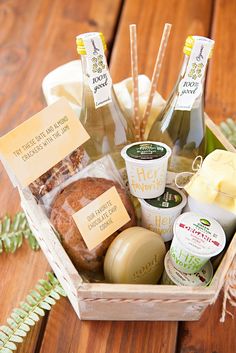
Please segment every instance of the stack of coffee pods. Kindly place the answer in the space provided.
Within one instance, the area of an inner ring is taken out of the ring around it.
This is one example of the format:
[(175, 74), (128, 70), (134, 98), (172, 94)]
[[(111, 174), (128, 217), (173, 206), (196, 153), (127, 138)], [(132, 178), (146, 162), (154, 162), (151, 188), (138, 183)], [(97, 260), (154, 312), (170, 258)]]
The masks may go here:
[(122, 151), (122, 157), (125, 159), (130, 191), (132, 195), (138, 198), (141, 206), (141, 222), (142, 226), (161, 235), (165, 243), (171, 241), (173, 237), (173, 226), (176, 219), (181, 213), (186, 203), (186, 197), (184, 192), (173, 186), (166, 186), (168, 160), (171, 154), (171, 149), (163, 143), (146, 141), (134, 143), (125, 147)]
[(187, 200), (185, 193), (174, 186), (170, 185), (166, 186), (168, 160), (171, 154), (171, 149), (166, 145), (162, 143), (150, 141), (144, 142), (137, 142), (127, 146), (121, 152), (122, 156), (125, 160), (130, 190), (131, 194), (139, 199), (141, 207), (141, 225), (146, 228), (160, 235), (166, 244), (170, 249), (165, 256), (164, 265), (164, 272), (162, 278), (162, 284), (170, 284), (190, 286), (205, 286), (209, 284), (213, 275), (213, 269), (209, 258), (217, 255), (224, 249), (226, 241), (225, 233), (221, 226), (215, 219), (193, 212), (189, 212), (181, 214), (186, 204)]

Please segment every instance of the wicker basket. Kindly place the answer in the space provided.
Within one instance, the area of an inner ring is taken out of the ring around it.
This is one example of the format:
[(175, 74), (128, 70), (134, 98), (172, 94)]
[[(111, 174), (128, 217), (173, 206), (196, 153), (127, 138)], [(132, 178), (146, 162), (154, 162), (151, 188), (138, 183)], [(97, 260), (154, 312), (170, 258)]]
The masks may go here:
[[(155, 320), (185, 320), (198, 320), (207, 306), (213, 304), (216, 300), (224, 282), (225, 277), (235, 255), (236, 249), (236, 233), (233, 238), (213, 278), (211, 285), (206, 288), (183, 287), (162, 285), (136, 285), (114, 284), (92, 283), (85, 283), (82, 279), (69, 258), (57, 237), (55, 232), (45, 214), (37, 204), (33, 196), (29, 190), (19, 190), (22, 204), (30, 225), (40, 245), (52, 268), (65, 290), (71, 303), (79, 318), (83, 320), (146, 320), (150, 321)], [(206, 119), (208, 128), (208, 138), (211, 142), (212, 147), (212, 141), (222, 147), (234, 152), (236, 152), (234, 148), (225, 138), (216, 127), (212, 121), (207, 117)]]

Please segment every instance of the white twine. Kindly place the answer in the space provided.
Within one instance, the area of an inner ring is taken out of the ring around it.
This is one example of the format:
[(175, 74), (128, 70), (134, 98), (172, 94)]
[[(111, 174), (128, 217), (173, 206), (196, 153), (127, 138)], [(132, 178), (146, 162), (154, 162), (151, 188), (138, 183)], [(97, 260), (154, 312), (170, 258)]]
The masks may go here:
[[(229, 314), (234, 319), (234, 315), (227, 309), (227, 304), (229, 302), (232, 307), (236, 307), (236, 255), (226, 276), (224, 285), (223, 290), (224, 293), (222, 307), (222, 312), (220, 322), (225, 322), (226, 314)], [(203, 161), (203, 157), (199, 155), (194, 160), (192, 164), (192, 168), (193, 172), (186, 172), (178, 173), (175, 178), (175, 183), (178, 188), (184, 188), (189, 182), (193, 175), (199, 174), (202, 166)], [(221, 193), (229, 197), (233, 196), (220, 192)]]
[(226, 313), (227, 314), (229, 314), (234, 319), (234, 315), (228, 310), (227, 309), (227, 305), (228, 301), (231, 305), (231, 306), (236, 307), (236, 256), (235, 256), (231, 266), (227, 274), (225, 279), (225, 283), (223, 288), (224, 294), (222, 306), (222, 316), (221, 314), (220, 322), (225, 322)]
[(178, 173), (175, 177), (175, 185), (179, 188), (181, 189), (185, 187), (189, 182), (193, 175), (194, 175), (199, 172), (202, 166), (203, 161), (203, 157), (200, 155), (193, 160), (192, 167), (193, 172), (184, 172)]

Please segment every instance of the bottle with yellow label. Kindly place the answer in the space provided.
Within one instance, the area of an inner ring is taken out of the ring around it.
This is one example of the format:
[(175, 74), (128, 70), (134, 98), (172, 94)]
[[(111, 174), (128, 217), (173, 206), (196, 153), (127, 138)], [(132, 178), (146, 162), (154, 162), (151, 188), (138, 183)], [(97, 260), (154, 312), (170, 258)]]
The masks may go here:
[(205, 133), (204, 110), (204, 100), (203, 96), (206, 71), (208, 60), (211, 56), (213, 51), (214, 41), (205, 37), (195, 36), (189, 36), (186, 40), (185, 45), (183, 50), (185, 55), (183, 63), (177, 83), (164, 108), (154, 123), (150, 131), (148, 138), (150, 140), (164, 142), (172, 148), (172, 154), (169, 160), (168, 171), (175, 173), (187, 171), (191, 171), (193, 160), (199, 155), (205, 156)]
[(82, 109), (80, 119), (91, 138), (85, 143), (84, 147), (91, 160), (95, 160), (109, 153), (120, 171), (124, 168), (124, 162), (120, 154), (121, 149), (126, 145), (134, 141), (134, 136), (132, 126), (130, 121), (124, 114), (121, 109), (114, 91), (104, 52), (106, 48), (106, 44), (102, 33), (94, 32), (79, 35), (76, 39), (77, 50), (81, 57), (83, 76), (83, 90)]

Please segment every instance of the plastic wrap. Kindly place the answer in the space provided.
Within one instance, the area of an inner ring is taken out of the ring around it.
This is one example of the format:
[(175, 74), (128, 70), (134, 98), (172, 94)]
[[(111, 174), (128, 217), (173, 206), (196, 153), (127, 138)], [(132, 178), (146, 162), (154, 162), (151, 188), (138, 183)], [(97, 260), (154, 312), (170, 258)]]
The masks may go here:
[(85, 151), (82, 147), (79, 147), (65, 158), (29, 185), (29, 187), (33, 195), (38, 199), (39, 199), (43, 196), (68, 179), (74, 174), (78, 171), (85, 167), (88, 163), (89, 159)]
[[(92, 163), (80, 171), (78, 171), (68, 177), (68, 173), (66, 173), (66, 177), (64, 181), (59, 183), (58, 179), (53, 189), (40, 198), (40, 202), (44, 208), (53, 225), (60, 235), (62, 244), (78, 271), (83, 272), (98, 272), (102, 269), (105, 254), (112, 240), (123, 230), (136, 224), (135, 213), (134, 208), (126, 192), (123, 181), (110, 156), (106, 156)], [(130, 217), (130, 221), (91, 250), (88, 249), (82, 236), (72, 216), (78, 211), (87, 205), (115, 185), (115, 187)]]

